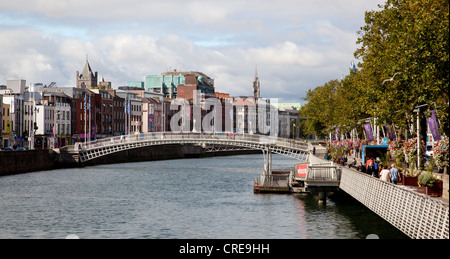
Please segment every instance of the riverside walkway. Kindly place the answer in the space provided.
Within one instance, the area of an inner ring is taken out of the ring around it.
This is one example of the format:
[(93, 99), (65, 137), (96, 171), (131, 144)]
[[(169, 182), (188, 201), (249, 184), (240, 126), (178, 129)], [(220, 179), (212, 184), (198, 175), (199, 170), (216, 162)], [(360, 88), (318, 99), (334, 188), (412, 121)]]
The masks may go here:
[[(339, 188), (360, 202), (368, 208), (388, 222), (411, 238), (416, 239), (449, 239), (449, 203), (441, 199), (439, 199), (408, 189), (403, 186), (382, 181), (379, 179), (346, 167), (341, 167), (341, 175)], [(310, 156), (310, 163), (319, 163), (327, 160), (314, 156)]]

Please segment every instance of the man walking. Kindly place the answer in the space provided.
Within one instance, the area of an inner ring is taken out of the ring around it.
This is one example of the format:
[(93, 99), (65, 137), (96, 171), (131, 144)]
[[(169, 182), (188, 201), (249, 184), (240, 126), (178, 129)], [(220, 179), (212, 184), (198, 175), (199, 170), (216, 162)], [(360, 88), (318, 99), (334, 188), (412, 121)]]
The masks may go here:
[(391, 166), (390, 173), (391, 177), (391, 181), (393, 184), (397, 184), (398, 181), (400, 177), (399, 176), (399, 171), (396, 167), (395, 169), (395, 164), (392, 164)]

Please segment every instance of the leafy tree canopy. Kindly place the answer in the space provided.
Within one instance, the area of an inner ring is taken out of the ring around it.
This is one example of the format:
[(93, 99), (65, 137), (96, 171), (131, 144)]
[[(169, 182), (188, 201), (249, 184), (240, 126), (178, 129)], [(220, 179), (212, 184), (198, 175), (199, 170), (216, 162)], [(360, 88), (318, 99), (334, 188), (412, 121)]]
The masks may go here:
[(388, 124), (394, 124), (399, 128), (405, 129), (409, 120), (415, 115), (414, 111), (417, 106), (424, 105), (422, 111), (435, 109), (440, 123), (441, 132), (449, 132), (449, 83), (448, 78), (449, 72), (449, 0), (387, 0), (384, 6), (379, 6), (381, 10), (377, 11), (370, 11), (365, 13), (365, 25), (357, 32), (359, 48), (355, 51), (354, 56), (360, 61), (357, 72), (351, 71), (349, 75), (340, 81), (332, 80), (314, 90), (309, 90), (305, 99), (308, 103), (302, 108), (302, 115), (307, 117), (310, 122), (306, 122), (306, 132), (325, 134), (339, 125), (345, 125), (350, 128), (355, 126), (360, 118), (375, 117), (381, 122)]

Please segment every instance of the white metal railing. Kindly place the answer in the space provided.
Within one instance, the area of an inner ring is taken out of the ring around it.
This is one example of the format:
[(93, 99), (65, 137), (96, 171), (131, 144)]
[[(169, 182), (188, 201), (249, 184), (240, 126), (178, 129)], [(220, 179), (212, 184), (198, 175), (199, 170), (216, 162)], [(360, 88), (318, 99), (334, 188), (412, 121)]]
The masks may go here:
[(394, 184), (382, 181), (379, 179), (344, 167), (340, 183), (340, 188), (407, 235), (411, 238), (418, 239), (449, 239), (449, 205), (441, 200), (413, 191), (406, 189)]
[[(409, 189), (403, 188), (399, 185), (392, 184), (371, 176), (342, 166), (341, 170), (339, 188), (357, 200), (411, 238), (418, 239), (449, 239), (449, 203)], [(315, 156), (309, 156), (310, 160), (314, 165), (321, 164), (333, 164), (332, 162), (321, 159)]]
[(207, 140), (220, 140), (230, 142), (247, 142), (256, 143), (262, 145), (270, 145), (289, 148), (306, 151), (308, 147), (307, 143), (281, 138), (276, 138), (264, 135), (248, 134), (241, 134), (233, 136), (225, 134), (185, 133), (159, 132), (125, 135), (102, 139), (98, 139), (94, 141), (84, 142), (79, 142), (74, 145), (74, 150), (87, 150), (110, 146), (131, 143), (160, 140), (198, 140), (199, 142)]
[(328, 181), (326, 180), (339, 181), (340, 179), (340, 169), (339, 169), (335, 166), (325, 164), (327, 165), (310, 165), (309, 164), (306, 178), (307, 182), (309, 180), (321, 180)]

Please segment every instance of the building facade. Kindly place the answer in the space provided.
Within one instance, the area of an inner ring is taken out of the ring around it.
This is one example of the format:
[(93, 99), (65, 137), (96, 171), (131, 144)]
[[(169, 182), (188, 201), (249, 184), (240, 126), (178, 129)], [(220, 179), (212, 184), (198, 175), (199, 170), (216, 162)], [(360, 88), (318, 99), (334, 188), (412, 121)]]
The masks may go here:
[(113, 135), (116, 136), (120, 135), (125, 133), (125, 99), (121, 97), (116, 94), (116, 91), (111, 89), (109, 92), (112, 96), (113, 104)]
[[(201, 91), (202, 93), (214, 95), (214, 80), (203, 73), (199, 72), (191, 71), (177, 71), (176, 70), (169, 72), (165, 72), (160, 75), (150, 75), (146, 76), (145, 87), (147, 91), (152, 92), (159, 93), (163, 93), (165, 97), (172, 98), (179, 98), (192, 99), (192, 91), (194, 88)], [(183, 91), (182, 95), (179, 95), (178, 91)], [(190, 93), (191, 98), (188, 97)]]
[(3, 103), (9, 105), (9, 117), (7, 113), (6, 130), (8, 136), (8, 146), (17, 147), (22, 147), (24, 140), (24, 103), (23, 96), (19, 94), (8, 94), (3, 96)]
[(4, 114), (3, 107), (3, 96), (4, 95), (0, 94), (0, 125), (0, 149), (3, 148), (3, 131), (5, 127), (4, 128), (3, 117), (3, 112)]
[(0, 144), (1, 149), (2, 148), (6, 147), (10, 147), (11, 143), (10, 139), (11, 129), (10, 109), (10, 105), (2, 102), (2, 117), (1, 115), (2, 127), (1, 136), (2, 140)]

